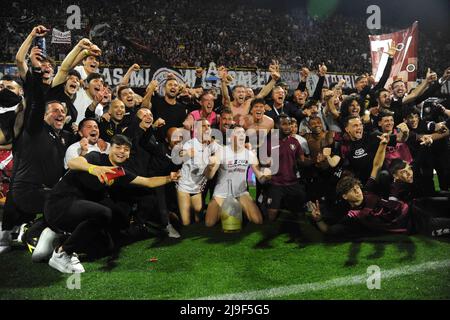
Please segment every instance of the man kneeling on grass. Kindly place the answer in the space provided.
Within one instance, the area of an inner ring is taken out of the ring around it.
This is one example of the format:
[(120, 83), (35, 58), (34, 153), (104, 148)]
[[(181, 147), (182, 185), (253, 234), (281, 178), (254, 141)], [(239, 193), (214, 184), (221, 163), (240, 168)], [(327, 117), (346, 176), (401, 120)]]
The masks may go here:
[(418, 232), (427, 236), (438, 236), (446, 234), (445, 230), (450, 231), (450, 218), (438, 218), (431, 215), (424, 215), (422, 210), (414, 205), (410, 206), (406, 203), (398, 200), (387, 200), (383, 199), (374, 193), (376, 185), (375, 179), (383, 163), (385, 156), (386, 146), (389, 141), (389, 134), (383, 134), (379, 137), (380, 143), (373, 162), (373, 166), (370, 178), (367, 182), (364, 194), (361, 189), (361, 183), (356, 178), (349, 176), (342, 178), (338, 183), (336, 189), (337, 193), (348, 203), (350, 207), (345, 216), (336, 224), (331, 226), (324, 222), (322, 218), (319, 202), (311, 203), (312, 211), (312, 217), (321, 231), (327, 234), (338, 236), (350, 236), (355, 233), (359, 233), (366, 236), (368, 232), (386, 233), (413, 233)]
[[(174, 172), (167, 176), (147, 178), (136, 175), (122, 167), (130, 155), (131, 141), (123, 135), (116, 135), (111, 140), (111, 147), (109, 155), (94, 152), (73, 159), (68, 162), (69, 171), (57, 184), (53, 189), (46, 203), (44, 214), (51, 228), (56, 231), (70, 233), (69, 237), (58, 247), (54, 250), (49, 262), (50, 266), (64, 273), (80, 273), (85, 271), (75, 252), (86, 252), (96, 241), (101, 234), (106, 242), (105, 246), (110, 249), (114, 246), (110, 234), (114, 227), (117, 217), (108, 195), (108, 187), (114, 184), (123, 186), (131, 184), (151, 188), (157, 187), (178, 180), (180, 173)], [(51, 241), (47, 241), (48, 247), (52, 248)]]

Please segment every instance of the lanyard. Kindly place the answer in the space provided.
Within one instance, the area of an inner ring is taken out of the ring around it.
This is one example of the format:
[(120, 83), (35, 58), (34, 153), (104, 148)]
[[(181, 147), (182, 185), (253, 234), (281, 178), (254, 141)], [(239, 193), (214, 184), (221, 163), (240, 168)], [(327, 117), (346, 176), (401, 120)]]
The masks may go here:
[[(277, 115), (278, 117), (279, 115), (280, 114), (275, 106), (273, 106), (273, 109)], [(281, 108), (281, 113), (284, 113), (284, 103), (283, 106)]]

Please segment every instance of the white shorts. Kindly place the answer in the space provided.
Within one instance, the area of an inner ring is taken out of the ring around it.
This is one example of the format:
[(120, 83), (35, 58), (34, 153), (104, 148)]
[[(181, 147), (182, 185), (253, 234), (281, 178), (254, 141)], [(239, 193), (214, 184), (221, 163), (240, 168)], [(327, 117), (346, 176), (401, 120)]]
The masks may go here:
[[(216, 190), (213, 195), (213, 197), (217, 197), (220, 198), (225, 199), (229, 196), (228, 195), (227, 193), (219, 192), (216, 193)], [(236, 199), (237, 198), (238, 198), (244, 195), (250, 195), (248, 191), (245, 191), (234, 195)]]

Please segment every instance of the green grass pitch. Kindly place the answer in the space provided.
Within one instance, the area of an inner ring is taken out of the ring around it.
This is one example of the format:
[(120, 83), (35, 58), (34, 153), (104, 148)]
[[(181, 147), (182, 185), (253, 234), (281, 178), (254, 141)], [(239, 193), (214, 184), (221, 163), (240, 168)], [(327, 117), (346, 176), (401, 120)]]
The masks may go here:
[[(222, 233), (220, 225), (210, 229), (198, 224), (181, 229), (182, 238), (177, 240), (166, 238), (162, 239), (154, 237), (123, 247), (118, 258), (112, 261), (106, 258), (91, 262), (82, 262), (87, 272), (80, 276), (80, 289), (67, 289), (67, 279), (71, 276), (62, 274), (43, 263), (33, 263), (28, 252), (17, 248), (0, 257), (0, 299), (191, 299), (260, 290), (312, 283), (317, 284), (338, 278), (366, 275), (368, 266), (377, 265), (381, 271), (380, 289), (369, 290), (365, 283), (338, 286), (317, 290), (305, 290), (301, 292), (281, 291), (278, 295), (264, 298), (279, 299), (450, 299), (450, 267), (401, 275), (383, 280), (383, 271), (450, 259), (450, 242), (433, 240), (418, 236), (387, 236), (365, 239), (361, 242), (329, 243), (323, 242), (321, 234), (302, 218), (285, 212), (276, 223), (259, 226), (247, 224), (240, 233)], [(157, 258), (156, 263), (148, 260), (153, 257)]]

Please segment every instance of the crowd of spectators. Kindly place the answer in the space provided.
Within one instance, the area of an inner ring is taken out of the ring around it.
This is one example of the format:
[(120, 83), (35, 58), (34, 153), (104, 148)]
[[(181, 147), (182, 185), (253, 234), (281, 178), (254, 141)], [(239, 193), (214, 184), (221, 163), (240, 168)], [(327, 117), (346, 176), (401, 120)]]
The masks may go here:
[[(52, 26), (61, 30), (66, 30), (66, 21), (70, 14), (66, 13), (67, 7), (75, 3), (81, 8), (81, 30), (73, 30), (73, 44), (80, 40), (82, 35), (91, 34), (93, 40), (104, 45), (104, 64), (129, 65), (136, 62), (145, 65), (145, 58), (123, 44), (122, 37), (131, 38), (151, 48), (153, 52), (171, 65), (182, 66), (192, 66), (207, 65), (210, 61), (237, 67), (266, 67), (275, 56), (285, 68), (296, 69), (301, 66), (313, 67), (320, 63), (326, 63), (332, 71), (340, 72), (361, 73), (370, 70), (371, 61), (368, 38), (369, 32), (364, 17), (358, 19), (337, 14), (325, 19), (310, 16), (304, 8), (283, 9), (264, 8), (255, 1), (221, 1), (207, 2), (199, 0), (164, 1), (160, 0), (149, 2), (139, 0), (127, 1), (110, 1), (102, 0), (94, 2), (60, 0), (49, 7), (48, 2), (44, 0), (13, 2), (7, 4), (0, 25), (0, 35), (6, 45), (0, 54), (0, 61), (12, 62), (18, 44), (31, 26), (51, 21)], [(436, 34), (432, 38), (428, 35), (420, 38), (418, 55), (441, 72), (446, 68), (438, 63), (448, 54), (448, 48), (442, 51), (442, 34)], [(68, 51), (69, 46), (52, 45), (49, 52), (57, 59)], [(383, 27), (382, 32), (391, 32), (401, 28)], [(97, 25), (105, 25), (97, 32), (91, 32)], [(419, 71), (424, 72), (424, 66), (419, 64)]]

